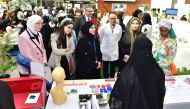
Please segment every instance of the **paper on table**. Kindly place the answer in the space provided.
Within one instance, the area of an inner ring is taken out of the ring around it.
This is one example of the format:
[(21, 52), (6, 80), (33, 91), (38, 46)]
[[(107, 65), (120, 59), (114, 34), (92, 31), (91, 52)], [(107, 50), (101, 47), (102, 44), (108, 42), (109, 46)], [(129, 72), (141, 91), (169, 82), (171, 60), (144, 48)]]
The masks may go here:
[(40, 63), (34, 62), (30, 62), (31, 71), (31, 75), (37, 75), (41, 76), (45, 78), (44, 69), (44, 65)]
[(40, 95), (40, 93), (30, 93), (27, 98), (25, 102), (26, 103), (37, 103), (38, 99)]

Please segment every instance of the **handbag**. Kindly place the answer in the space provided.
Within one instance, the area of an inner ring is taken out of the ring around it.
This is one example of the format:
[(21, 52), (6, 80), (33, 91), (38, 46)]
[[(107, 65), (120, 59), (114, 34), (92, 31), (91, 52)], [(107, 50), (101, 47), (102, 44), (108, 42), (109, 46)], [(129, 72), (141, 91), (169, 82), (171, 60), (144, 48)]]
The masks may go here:
[(72, 75), (74, 71), (74, 62), (73, 57), (70, 57), (69, 62), (69, 71), (70, 75)]
[(171, 71), (172, 76), (173, 75), (177, 74), (177, 70), (176, 65), (172, 62), (170, 65)]
[(18, 64), (28, 69), (30, 69), (30, 64), (31, 60), (25, 56), (19, 53), (16, 57), (16, 60), (17, 64)]

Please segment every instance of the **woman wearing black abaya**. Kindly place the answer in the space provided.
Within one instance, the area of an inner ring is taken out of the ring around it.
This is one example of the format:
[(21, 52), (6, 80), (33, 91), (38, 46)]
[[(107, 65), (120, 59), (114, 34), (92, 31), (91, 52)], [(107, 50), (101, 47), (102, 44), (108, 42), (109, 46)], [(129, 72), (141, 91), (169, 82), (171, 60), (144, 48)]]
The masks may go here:
[(135, 38), (134, 47), (131, 55), (125, 67), (121, 72), (118, 77), (118, 78), (115, 83), (114, 87), (111, 93), (109, 102), (110, 106), (110, 109), (163, 109), (163, 104), (165, 93), (165, 78), (164, 74), (162, 70), (157, 63), (152, 54), (152, 44), (150, 40), (148, 38), (144, 37)]
[(100, 45), (97, 39), (96, 38), (96, 29), (95, 25), (91, 22), (90, 21), (86, 21), (83, 25), (81, 31), (84, 37), (81, 38), (78, 43), (76, 49), (75, 54), (77, 63), (76, 66), (76, 78), (79, 79), (100, 79), (100, 75), (101, 61), (101, 57), (102, 57), (100, 49)]

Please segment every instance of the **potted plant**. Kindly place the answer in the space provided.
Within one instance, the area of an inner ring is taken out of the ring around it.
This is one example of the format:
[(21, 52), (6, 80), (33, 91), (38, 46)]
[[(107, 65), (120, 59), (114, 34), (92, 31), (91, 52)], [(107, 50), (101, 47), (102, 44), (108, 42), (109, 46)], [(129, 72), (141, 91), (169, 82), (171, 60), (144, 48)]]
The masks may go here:
[[(10, 72), (12, 72), (16, 67), (16, 61), (15, 59), (11, 57), (9, 52), (13, 47), (13, 46), (10, 41), (9, 38), (10, 37), (3, 37), (5, 36), (4, 33), (0, 35), (0, 78), (6, 78), (10, 77)], [(8, 36), (7, 34), (6, 36)]]
[(178, 68), (177, 71), (177, 75), (190, 75), (190, 70), (185, 67), (181, 67), (183, 68)]

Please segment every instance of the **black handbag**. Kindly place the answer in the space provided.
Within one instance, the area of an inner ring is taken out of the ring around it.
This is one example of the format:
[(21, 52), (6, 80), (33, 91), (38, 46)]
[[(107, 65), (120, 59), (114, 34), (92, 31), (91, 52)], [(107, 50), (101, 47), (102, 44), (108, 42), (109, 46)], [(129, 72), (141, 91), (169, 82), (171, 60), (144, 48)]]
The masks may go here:
[(30, 69), (30, 64), (31, 60), (25, 56), (23, 56), (23, 55), (19, 53), (16, 57), (16, 60), (17, 64), (18, 64), (28, 69)]

